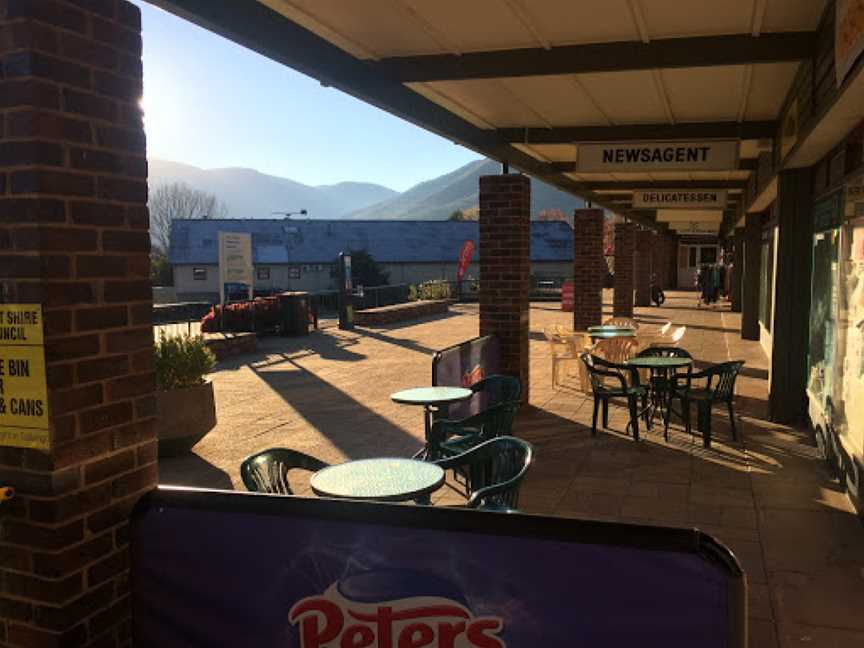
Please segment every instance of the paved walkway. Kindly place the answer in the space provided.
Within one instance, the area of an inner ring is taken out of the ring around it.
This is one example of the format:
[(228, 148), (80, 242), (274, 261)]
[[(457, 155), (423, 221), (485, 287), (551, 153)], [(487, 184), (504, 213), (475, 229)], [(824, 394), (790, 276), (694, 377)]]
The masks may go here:
[[(675, 425), (667, 444), (658, 425), (637, 444), (623, 434), (627, 414), (622, 406), (610, 408), (610, 430), (590, 437), (591, 401), (570, 382), (554, 392), (551, 387), (551, 363), (542, 328), (571, 319), (554, 303), (531, 304), (531, 404), (517, 421), (516, 434), (534, 443), (538, 459), (523, 487), (520, 508), (532, 513), (616, 521), (701, 527), (728, 545), (740, 559), (749, 579), (750, 645), (759, 648), (799, 646), (834, 648), (864, 646), (864, 529), (806, 433), (766, 422), (767, 359), (757, 343), (740, 341), (739, 316), (722, 310), (696, 309), (692, 295), (672, 294), (664, 308), (638, 309), (638, 317), (646, 328), (669, 321), (689, 327), (682, 343), (700, 362), (746, 359), (747, 365), (738, 385), (741, 443), (730, 440), (728, 416), (714, 416), (715, 442), (709, 451)], [(429, 384), (431, 353), (477, 334), (477, 305), (461, 305), (449, 315), (403, 326), (345, 332), (331, 328), (302, 339), (264, 339), (260, 354), (222, 365), (214, 376), (220, 425), (186, 457), (161, 461), (161, 482), (207, 487), (241, 489), (238, 465), (247, 454), (272, 446), (290, 446), (332, 462), (377, 455), (411, 455), (420, 445), (423, 433), (420, 410), (391, 403), (389, 394), (405, 387)], [(443, 489), (434, 498), (440, 505), (460, 501), (454, 491)], [(308, 483), (300, 479), (294, 490), (308, 495)]]

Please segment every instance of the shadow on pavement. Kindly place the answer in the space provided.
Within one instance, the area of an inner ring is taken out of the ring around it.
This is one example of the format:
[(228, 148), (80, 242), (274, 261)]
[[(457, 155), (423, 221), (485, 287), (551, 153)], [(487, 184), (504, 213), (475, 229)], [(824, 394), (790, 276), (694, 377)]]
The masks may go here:
[(207, 461), (196, 454), (194, 450), (190, 453), (175, 457), (159, 458), (159, 483), (163, 485), (171, 485), (228, 490), (234, 490), (232, 482), (228, 474)]

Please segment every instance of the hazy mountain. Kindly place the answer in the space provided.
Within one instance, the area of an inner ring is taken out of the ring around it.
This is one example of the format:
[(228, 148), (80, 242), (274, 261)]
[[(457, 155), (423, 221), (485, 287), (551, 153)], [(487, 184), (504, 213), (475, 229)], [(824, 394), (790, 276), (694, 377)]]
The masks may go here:
[[(500, 163), (485, 159), (469, 163), (452, 172), (421, 183), (402, 193), (370, 206), (353, 211), (349, 217), (359, 219), (446, 219), (453, 211), (469, 209), (478, 205), (479, 176), (500, 173)], [(559, 209), (569, 215), (576, 208), (584, 207), (584, 201), (540, 181), (532, 180), (531, 213), (535, 218), (540, 211), (547, 209)]]
[(274, 211), (299, 211), (302, 207), (308, 210), (310, 218), (323, 219), (341, 218), (358, 209), (398, 195), (394, 190), (377, 184), (354, 182), (344, 182), (333, 185), (310, 186), (284, 178), (264, 174), (252, 169), (240, 168), (203, 169), (190, 165), (150, 158), (149, 162), (149, 184), (152, 190), (161, 184), (173, 182), (184, 182), (194, 188), (216, 195), (228, 208), (228, 216), (234, 218), (271, 218)]
[[(478, 206), (479, 176), (500, 173), (500, 164), (484, 159), (469, 163), (452, 172), (421, 183), (400, 194), (376, 183), (343, 182), (333, 185), (310, 186), (285, 178), (267, 175), (248, 168), (203, 169), (189, 165), (157, 159), (149, 159), (149, 182), (151, 190), (164, 183), (183, 182), (195, 188), (215, 195), (228, 207), (228, 216), (232, 218), (271, 218), (274, 211), (298, 211), (305, 207), (312, 219), (415, 219), (444, 220), (455, 210), (466, 210)], [(532, 183), (532, 216), (545, 209), (559, 209), (568, 215), (575, 208), (584, 206), (582, 200), (534, 179)]]

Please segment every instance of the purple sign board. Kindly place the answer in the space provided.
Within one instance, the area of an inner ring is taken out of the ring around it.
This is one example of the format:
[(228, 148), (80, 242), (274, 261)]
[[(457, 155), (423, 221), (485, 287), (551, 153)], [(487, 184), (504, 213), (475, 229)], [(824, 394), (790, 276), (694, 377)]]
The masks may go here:
[[(433, 358), (432, 369), (432, 386), (456, 386), (470, 388), (473, 384), (486, 377), (498, 373), (500, 369), (500, 342), (495, 336), (481, 336), (437, 352)], [(486, 402), (488, 395), (477, 393), (467, 402), (450, 405), (447, 419), (459, 420), (480, 412), (494, 403)]]
[(671, 646), (742, 648), (745, 644), (745, 586), (741, 570), (728, 550), (697, 530), (661, 528), (440, 508), (160, 488), (140, 503), (132, 526), (134, 645), (165, 648), (251, 646), (316, 648), (486, 648), (548, 646), (574, 648), (667, 648)]

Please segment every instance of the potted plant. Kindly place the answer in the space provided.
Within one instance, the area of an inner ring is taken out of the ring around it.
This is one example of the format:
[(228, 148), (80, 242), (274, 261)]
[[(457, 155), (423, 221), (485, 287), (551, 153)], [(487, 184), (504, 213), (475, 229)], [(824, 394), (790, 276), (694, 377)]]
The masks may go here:
[(170, 456), (187, 452), (216, 425), (215, 401), (212, 383), (205, 376), (212, 371), (215, 365), (215, 357), (207, 347), (203, 337), (186, 335), (168, 337), (163, 332), (154, 348), (157, 389), (157, 397), (159, 412), (157, 425), (160, 456)]

